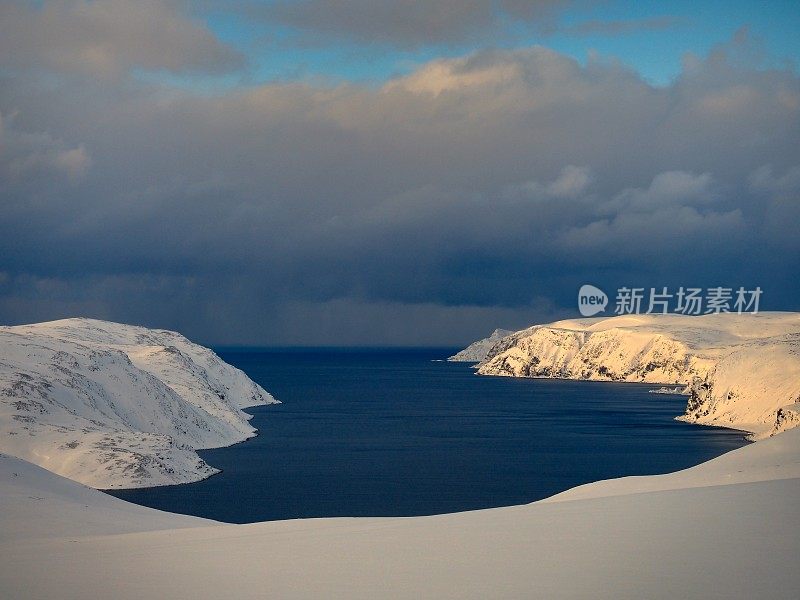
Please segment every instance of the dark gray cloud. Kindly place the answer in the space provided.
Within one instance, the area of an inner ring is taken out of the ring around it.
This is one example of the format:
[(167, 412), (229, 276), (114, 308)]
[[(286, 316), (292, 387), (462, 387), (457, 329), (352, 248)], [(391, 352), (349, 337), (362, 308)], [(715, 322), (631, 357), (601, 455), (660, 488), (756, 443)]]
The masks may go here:
[(409, 0), (342, 0), (335, 2), (320, 0), (279, 0), (256, 8), (249, 4), (246, 10), (251, 14), (258, 14), (304, 31), (316, 34), (351, 39), (362, 42), (375, 42), (406, 46), (459, 42), (468, 37), (496, 34), (507, 29), (508, 24), (523, 23), (551, 29), (556, 11), (569, 4), (569, 0), (431, 0), (424, 2)]
[(585, 66), (546, 48), (481, 52), (458, 59), (434, 61), (379, 88), (355, 85), (269, 84), (205, 95), (126, 79), (114, 81), (64, 77), (54, 84), (29, 73), (0, 80), (0, 205), (0, 321), (16, 322), (82, 314), (176, 328), (205, 341), (232, 343), (461, 343), (497, 326), (520, 327), (531, 321), (574, 314), (574, 293), (586, 281), (611, 289), (621, 286), (762, 286), (764, 308), (797, 309), (800, 245), (795, 231), (800, 215), (800, 80), (794, 70), (760, 69), (746, 60), (748, 40), (742, 38), (704, 58), (687, 57), (683, 74), (667, 87), (654, 87), (634, 72), (614, 63), (592, 62)]
[(39, 180), (55, 173), (65, 175), (67, 179), (72, 181), (82, 178), (91, 164), (91, 159), (88, 155), (84, 146), (67, 147), (61, 139), (55, 139), (46, 133), (33, 133), (16, 131), (13, 127), (13, 114), (6, 116), (0, 113), (0, 167), (0, 173), (8, 186), (20, 180), (35, 178)]
[(80, 0), (50, 0), (42, 4), (11, 0), (0, 4), (0, 54), (6, 67), (39, 68), (51, 71), (80, 73), (97, 77), (118, 76), (132, 69), (138, 69), (179, 73), (195, 71), (218, 73), (241, 67), (245, 62), (240, 54), (222, 43), (201, 23), (188, 18), (180, 9), (182, 4), (174, 0), (106, 0), (99, 2)]

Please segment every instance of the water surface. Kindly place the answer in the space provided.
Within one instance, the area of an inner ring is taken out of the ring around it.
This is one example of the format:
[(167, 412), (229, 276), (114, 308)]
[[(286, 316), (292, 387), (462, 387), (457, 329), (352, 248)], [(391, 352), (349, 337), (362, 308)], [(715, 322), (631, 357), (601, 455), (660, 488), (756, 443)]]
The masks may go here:
[(388, 349), (228, 350), (217, 352), (275, 395), (283, 404), (249, 409), (260, 435), (236, 446), (199, 452), (206, 461), (224, 472), (198, 483), (138, 490), (113, 491), (115, 496), (160, 509), (238, 523), (291, 518), (343, 516), (407, 516), (451, 512), (532, 502), (586, 482), (620, 476), (664, 473), (692, 466), (743, 445), (743, 433), (673, 421), (685, 406), (686, 397), (647, 393), (652, 385), (475, 376), (468, 364), (436, 361), (453, 353), (456, 349)]

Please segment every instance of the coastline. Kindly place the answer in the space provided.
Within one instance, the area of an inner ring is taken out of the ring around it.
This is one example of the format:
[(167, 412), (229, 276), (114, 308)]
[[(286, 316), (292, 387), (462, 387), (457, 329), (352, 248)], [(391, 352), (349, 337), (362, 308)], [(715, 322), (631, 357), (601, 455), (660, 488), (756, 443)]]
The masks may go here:
[(211, 350), (193, 343), (179, 333), (91, 319), (78, 318), (0, 328), (0, 450), (30, 461), (72, 479), (99, 489), (125, 489), (201, 481), (218, 471), (201, 459), (195, 450), (219, 448), (251, 438), (256, 433), (249, 421), (253, 418), (242, 408), (278, 402), (267, 392)]
[[(119, 487), (91, 488), (106, 493), (110, 493), (115, 491), (134, 490), (142, 490), (169, 487), (188, 485), (201, 482), (209, 479), (224, 472), (224, 469), (219, 468), (212, 465), (206, 461), (198, 453), (198, 458), (214, 472), (205, 473), (195, 479), (188, 480), (171, 483), (159, 483), (151, 485), (143, 485)], [(192, 449), (197, 455), (197, 451), (222, 449), (232, 447), (247, 442), (258, 436), (258, 430), (255, 430), (252, 435), (240, 440), (224, 445), (207, 448), (197, 448)]]
[[(574, 380), (565, 379), (553, 382), (554, 386), (536, 386), (546, 395), (542, 398), (552, 398), (553, 406), (575, 402), (581, 405), (583, 399), (599, 394), (602, 399), (597, 405), (598, 425), (609, 438), (603, 451), (611, 455), (621, 447), (635, 450), (641, 458), (625, 467), (603, 468), (572, 466), (569, 461), (562, 466), (572, 474), (555, 478), (548, 475), (536, 476), (534, 464), (540, 452), (534, 449), (526, 451), (521, 445), (514, 446), (528, 458), (515, 458), (515, 465), (531, 464), (515, 468), (527, 481), (536, 482), (525, 484), (509, 481), (506, 492), (480, 481), (480, 469), (459, 476), (462, 481), (472, 481), (486, 491), (474, 496), (448, 492), (446, 501), (434, 502), (427, 501), (427, 492), (421, 491), (422, 500), (412, 503), (402, 494), (396, 497), (391, 507), (379, 501), (369, 505), (347, 504), (343, 494), (334, 493), (337, 500), (328, 500), (330, 509), (326, 512), (310, 501), (306, 504), (301, 498), (289, 496), (290, 501), (278, 494), (258, 491), (259, 484), (251, 485), (251, 481), (265, 480), (272, 481), (280, 488), (284, 475), (280, 467), (259, 467), (249, 466), (250, 457), (261, 457), (265, 460), (279, 452), (285, 435), (283, 426), (278, 424), (272, 429), (266, 424), (271, 414), (268, 408), (258, 410), (256, 424), (263, 432), (265, 427), (274, 434), (268, 439), (238, 452), (200, 454), (211, 465), (224, 467), (220, 471), (231, 471), (224, 481), (203, 486), (195, 491), (166, 490), (155, 494), (119, 494), (117, 497), (164, 510), (181, 510), (192, 505), (195, 496), (203, 498), (201, 505), (191, 510), (195, 515), (222, 521), (239, 523), (278, 520), (288, 518), (325, 518), (348, 515), (363, 517), (385, 515), (416, 516), (426, 514), (452, 514), (462, 511), (527, 504), (565, 491), (573, 487), (612, 477), (645, 475), (655, 473), (665, 473), (697, 465), (710, 458), (745, 444), (744, 435), (730, 428), (724, 434), (704, 433), (698, 428), (671, 427), (679, 425), (673, 421), (673, 415), (682, 410), (682, 398), (656, 398), (645, 393), (653, 386), (648, 383), (621, 388), (612, 384), (621, 382), (596, 381), (598, 388), (576, 386)], [(484, 384), (474, 380), (472, 371), (465, 365), (446, 365), (442, 362), (440, 367), (432, 365), (426, 369), (440, 377), (445, 373), (459, 373), (461, 385), (498, 395), (499, 402), (514, 414), (529, 415), (532, 420), (541, 420), (535, 415), (552, 413), (550, 408), (538, 408), (526, 400), (528, 386)], [(223, 507), (225, 501), (219, 490), (237, 489), (243, 506), (256, 505), (276, 508), (232, 510)], [(593, 412), (589, 411), (579, 418), (572, 430), (563, 432), (572, 440), (571, 444), (580, 443), (580, 431), (587, 426), (593, 426), (591, 421)], [(633, 414), (641, 412), (641, 417), (616, 416), (610, 420), (603, 416), (603, 407), (611, 400), (622, 410), (629, 405)], [(615, 423), (657, 427), (661, 432), (655, 438), (647, 439), (648, 433), (614, 429)], [(307, 456), (315, 463), (313, 449), (309, 455), (307, 446), (297, 445), (293, 460), (303, 460)], [(297, 476), (309, 486), (315, 481), (324, 486), (328, 484), (326, 477), (311, 479), (301, 471)], [(489, 446), (485, 452), (479, 449), (486, 457), (481, 459), (502, 469)], [(294, 429), (288, 429), (292, 445), (302, 439)], [(336, 452), (349, 457), (350, 446), (342, 443)], [(301, 404), (289, 411), (303, 415), (309, 407)], [(439, 485), (448, 485), (448, 476), (435, 471), (438, 475)], [(281, 508), (285, 502), (295, 502), (296, 510), (288, 511)], [(518, 444), (519, 435), (512, 432), (506, 443)], [(336, 402), (337, 409), (349, 413), (348, 405)], [(507, 435), (488, 426), (488, 435)], [(338, 425), (334, 422), (331, 429), (333, 438), (337, 437)], [(439, 415), (436, 403), (429, 406), (427, 410)], [(386, 476), (386, 485), (393, 486), (393, 475)], [(307, 418), (313, 420), (317, 419), (312, 406)], [(346, 475), (341, 484), (343, 489), (349, 487)], [(464, 407), (469, 413), (470, 400), (463, 400)], [(325, 439), (322, 444), (338, 443), (333, 439)], [(631, 441), (610, 441), (619, 436)], [(353, 513), (346, 512), (348, 506), (357, 507)], [(359, 469), (358, 462), (352, 467), (340, 467), (346, 469)], [(623, 399), (623, 404), (616, 403), (615, 396)], [(536, 428), (526, 427), (526, 431), (537, 432)], [(567, 424), (558, 429), (568, 429), (571, 425)], [(667, 458), (666, 447), (673, 458)], [(176, 489), (183, 484), (167, 486)], [(514, 394), (505, 400), (505, 393)], [(561, 387), (561, 382), (573, 385)], [(402, 418), (402, 411), (397, 413), (397, 418)], [(665, 443), (666, 438), (677, 441)], [(378, 415), (385, 409), (378, 408)]]
[[(514, 379), (525, 379), (559, 381), (600, 383), (631, 384), (650, 387), (655, 386), (675, 386), (675, 382), (649, 382), (622, 380), (591, 378), (567, 377), (535, 376), (527, 375), (523, 376), (506, 373), (476, 373), (475, 376), (486, 377), (502, 377)], [(697, 420), (685, 414), (675, 416), (673, 420), (699, 426), (728, 429), (745, 434), (745, 440), (751, 443), (770, 437), (762, 434), (758, 428), (752, 428), (752, 424), (748, 427), (740, 423), (708, 422)], [(649, 390), (652, 394), (661, 395), (669, 394), (679, 396), (687, 396), (687, 394), (678, 392), (665, 392), (654, 390)], [(475, 369), (479, 365), (472, 365), (471, 368)]]
[[(399, 598), (476, 599), (545, 596), (549, 598), (704, 597), (712, 592), (730, 596), (782, 597), (775, 592), (800, 589), (800, 578), (787, 562), (800, 551), (800, 532), (792, 519), (795, 511), (792, 500), (800, 490), (800, 431), (791, 431), (726, 453), (692, 467), (658, 475), (619, 477), (578, 485), (531, 503), (418, 517), (313, 518), (234, 524), (150, 509), (84, 487), (36, 467), (0, 458), (0, 533), (0, 585), (11, 594), (24, 592), (46, 599), (98, 596), (112, 584), (122, 600), (153, 596), (201, 599), (232, 595), (241, 598)], [(768, 554), (786, 558), (750, 563), (750, 557)], [(260, 430), (227, 448), (261, 436)], [(745, 579), (737, 565), (751, 564)], [(220, 577), (221, 572), (236, 573), (236, 577)], [(91, 567), (101, 560), (103, 569)]]
[[(224, 472), (224, 469), (216, 467), (208, 463), (198, 453), (198, 458), (204, 462), (213, 472), (205, 474), (196, 479), (171, 483), (164, 483), (131, 487), (91, 488), (106, 493), (108, 493), (113, 496), (113, 491), (136, 490), (142, 490), (169, 487), (188, 485), (201, 482), (209, 479)], [(233, 447), (244, 443), (258, 437), (260, 429), (254, 429), (251, 435), (239, 440), (226, 444), (218, 446), (203, 448), (197, 448), (191, 449), (195, 452), (206, 450), (215, 450)], [(273, 404), (280, 404), (279, 399), (272, 403), (264, 403), (254, 404), (243, 408), (242, 410), (259, 406), (269, 406)], [(252, 420), (255, 415), (245, 412), (248, 416), (248, 421)]]
[(761, 312), (754, 314), (723, 313), (693, 316), (674, 314), (645, 314), (567, 320), (533, 326), (505, 337), (491, 345), (477, 367), (477, 374), (579, 380), (631, 382), (665, 386), (685, 386), (688, 398), (682, 421), (737, 429), (748, 432), (753, 440), (771, 436), (800, 424), (800, 362), (797, 357), (800, 344), (800, 314), (788, 312)]

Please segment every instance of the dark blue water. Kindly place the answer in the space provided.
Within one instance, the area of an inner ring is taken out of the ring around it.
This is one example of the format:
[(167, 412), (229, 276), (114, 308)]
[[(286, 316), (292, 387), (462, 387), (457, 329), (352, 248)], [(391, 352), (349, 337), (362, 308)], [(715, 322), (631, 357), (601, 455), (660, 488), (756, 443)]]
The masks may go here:
[(236, 523), (306, 517), (420, 515), (529, 503), (586, 482), (627, 475), (663, 473), (689, 467), (745, 444), (741, 432), (685, 424), (672, 419), (684, 409), (685, 397), (647, 393), (651, 385), (480, 377), (466, 364), (431, 361), (451, 355), (452, 350), (323, 350), (219, 351), (222, 358), (240, 368), (285, 403), (250, 409), (260, 436), (228, 448), (200, 452), (201, 457), (224, 472), (199, 483), (138, 490), (114, 491), (115, 496), (156, 508)]

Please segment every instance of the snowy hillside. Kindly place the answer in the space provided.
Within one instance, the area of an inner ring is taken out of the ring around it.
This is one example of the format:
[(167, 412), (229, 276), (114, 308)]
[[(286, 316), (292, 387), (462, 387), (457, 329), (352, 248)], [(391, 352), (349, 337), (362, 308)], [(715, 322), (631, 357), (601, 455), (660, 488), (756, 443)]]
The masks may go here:
[(0, 451), (28, 460), (56, 473), (97, 488), (143, 487), (196, 481), (218, 472), (199, 458), (194, 450), (230, 445), (256, 435), (243, 408), (277, 401), (239, 370), (225, 363), (211, 351), (190, 342), (178, 333), (87, 319), (69, 319), (46, 323), (0, 328)]
[(532, 327), (503, 338), (493, 345), (478, 369), (479, 374), (492, 375), (622, 381), (686, 385), (689, 397), (686, 413), (680, 419), (701, 424), (732, 427), (752, 432), (755, 438), (766, 437), (800, 424), (800, 313), (727, 314), (723, 313), (698, 316), (668, 315), (635, 315), (562, 321)]
[(495, 329), (493, 333), (488, 337), (474, 342), (464, 349), (447, 359), (450, 361), (467, 362), (479, 362), (484, 360), (491, 349), (495, 344), (503, 338), (515, 332), (503, 329)]
[(533, 504), (428, 517), (311, 519), (232, 525), (161, 512), (126, 503), (13, 458), (0, 455), (0, 589), (3, 597), (69, 600), (113, 596), (118, 599), (183, 598), (194, 600), (225, 598), (432, 599), (488, 599), (527, 598), (569, 599), (674, 598), (779, 599), (800, 597), (800, 522), (797, 518), (797, 498), (800, 493), (800, 432), (799, 428), (734, 451), (692, 469), (665, 475), (623, 478), (585, 485)]

